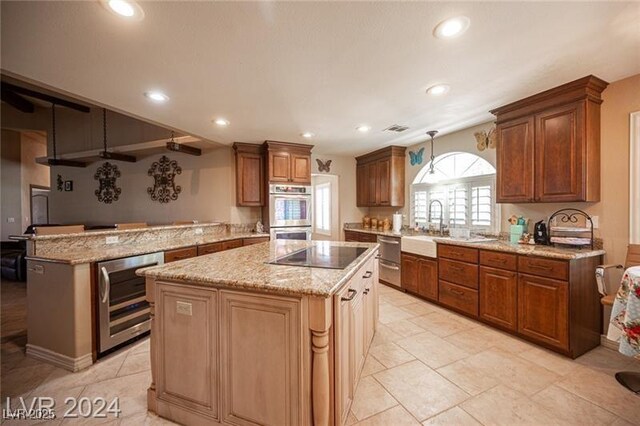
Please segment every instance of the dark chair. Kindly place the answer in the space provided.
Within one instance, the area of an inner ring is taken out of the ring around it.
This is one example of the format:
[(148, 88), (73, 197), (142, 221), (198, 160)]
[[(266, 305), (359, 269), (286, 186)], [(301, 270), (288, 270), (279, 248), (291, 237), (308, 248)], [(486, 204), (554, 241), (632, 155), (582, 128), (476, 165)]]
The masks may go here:
[(25, 258), (26, 254), (26, 241), (1, 241), (1, 248), (0, 260), (1, 264), (1, 278), (16, 281), (26, 281), (26, 262)]

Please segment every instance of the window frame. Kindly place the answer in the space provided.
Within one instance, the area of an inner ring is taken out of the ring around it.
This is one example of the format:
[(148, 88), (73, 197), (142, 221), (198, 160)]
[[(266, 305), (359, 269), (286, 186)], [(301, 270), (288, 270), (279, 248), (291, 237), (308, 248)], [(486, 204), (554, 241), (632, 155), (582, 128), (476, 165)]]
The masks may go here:
[[(468, 228), (472, 231), (489, 232), (496, 232), (499, 230), (500, 216), (500, 210), (499, 206), (496, 202), (496, 174), (487, 174), (462, 178), (458, 178), (445, 180), (434, 183), (412, 183), (410, 190), (410, 210), (411, 226), (416, 225), (415, 208), (415, 192), (426, 191), (427, 220), (418, 222), (420, 226), (438, 225), (440, 221), (434, 222), (428, 222), (428, 208), (431, 201), (430, 196), (431, 189), (441, 188), (445, 188), (445, 202), (443, 202), (443, 211), (444, 215), (442, 223), (451, 229), (449, 206), (449, 191), (452, 186), (461, 186), (466, 187), (467, 193), (467, 211), (464, 225), (453, 225), (453, 227), (461, 227)], [(472, 187), (476, 186), (489, 186), (491, 195), (491, 226), (477, 225), (472, 225)]]
[[(332, 236), (332, 220), (331, 216), (332, 206), (331, 194), (332, 194), (331, 182), (324, 182), (314, 186), (313, 195), (314, 212), (313, 213), (313, 229), (314, 233), (320, 234), (326, 236)], [(322, 190), (322, 189), (326, 188), (328, 193), (328, 214), (327, 218), (328, 224), (328, 229), (318, 227), (318, 219), (321, 215), (318, 214), (318, 210), (320, 207), (317, 194), (318, 190)]]

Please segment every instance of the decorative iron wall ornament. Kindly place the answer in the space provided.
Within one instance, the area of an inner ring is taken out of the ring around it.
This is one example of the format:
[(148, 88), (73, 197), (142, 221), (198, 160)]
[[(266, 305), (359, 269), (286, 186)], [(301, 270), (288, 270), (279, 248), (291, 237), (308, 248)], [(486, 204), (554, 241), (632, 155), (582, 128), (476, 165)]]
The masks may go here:
[(99, 181), (99, 188), (95, 192), (99, 202), (110, 204), (114, 201), (118, 200), (122, 189), (116, 186), (116, 181), (121, 175), (121, 173), (116, 165), (106, 162), (97, 168), (94, 179)]
[(57, 185), (57, 190), (59, 191), (63, 191), (64, 189), (64, 182), (62, 177), (59, 173), (57, 176), (57, 181), (56, 179)]
[(154, 177), (154, 183), (153, 187), (148, 187), (147, 191), (153, 201), (157, 201), (161, 203), (166, 203), (178, 199), (178, 195), (181, 191), (181, 186), (175, 184), (175, 176), (181, 174), (182, 170), (176, 160), (171, 160), (166, 156), (162, 155), (159, 161), (153, 163), (148, 171), (148, 175)]

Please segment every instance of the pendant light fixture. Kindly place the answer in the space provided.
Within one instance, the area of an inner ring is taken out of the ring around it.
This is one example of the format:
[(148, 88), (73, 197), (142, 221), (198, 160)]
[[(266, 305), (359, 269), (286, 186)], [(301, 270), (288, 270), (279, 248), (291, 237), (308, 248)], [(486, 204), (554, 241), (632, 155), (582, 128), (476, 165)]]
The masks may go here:
[(52, 102), (52, 136), (53, 154), (53, 158), (48, 158), (46, 164), (50, 166), (57, 166), (80, 167), (86, 167), (86, 164), (80, 161), (75, 160), (63, 159), (58, 159), (57, 156), (56, 124), (56, 104)]
[(429, 135), (431, 139), (431, 150), (430, 163), (429, 174), (433, 174), (435, 173), (434, 166), (434, 158), (435, 160), (434, 153), (434, 137), (438, 132), (437, 130), (427, 131), (427, 135)]
[(166, 147), (169, 151), (178, 152), (191, 155), (197, 156), (201, 156), (201, 149), (199, 148), (185, 145), (175, 142), (174, 137), (174, 133), (172, 130), (171, 135), (171, 139), (167, 142)]
[(136, 162), (136, 157), (129, 155), (120, 153), (112, 152), (107, 151), (107, 125), (106, 116), (107, 110), (103, 107), (103, 151), (99, 153), (100, 158), (111, 160), (119, 161), (132, 162)]

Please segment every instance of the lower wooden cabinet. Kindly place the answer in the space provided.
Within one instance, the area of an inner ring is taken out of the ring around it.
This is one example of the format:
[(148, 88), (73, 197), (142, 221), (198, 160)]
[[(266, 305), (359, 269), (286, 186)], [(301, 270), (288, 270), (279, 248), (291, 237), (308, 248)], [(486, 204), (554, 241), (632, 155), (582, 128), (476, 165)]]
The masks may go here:
[(449, 307), (455, 310), (460, 311), (474, 317), (478, 317), (478, 291), (465, 286), (455, 284), (440, 280), (439, 285), (439, 302), (444, 305)]
[(374, 243), (377, 242), (377, 235), (375, 234), (355, 231), (345, 230), (345, 241), (350, 242), (370, 242)]
[(195, 247), (188, 247), (184, 248), (166, 251), (164, 253), (164, 263), (169, 263), (175, 261), (182, 260), (194, 257), (198, 255), (198, 249)]
[(251, 238), (244, 238), (242, 241), (242, 245), (244, 246), (256, 244), (260, 244), (261, 243), (270, 241), (270, 237), (255, 237)]
[(518, 276), (516, 272), (489, 267), (481, 266), (479, 272), (479, 314), (480, 318), (497, 326), (503, 328), (513, 331), (517, 331), (517, 298)]
[(401, 287), (408, 291), (419, 295), (427, 299), (434, 301), (438, 300), (438, 260), (402, 252), (401, 257)]
[(565, 350), (569, 351), (569, 324), (568, 311), (569, 303), (568, 282), (525, 274), (519, 274), (518, 281), (518, 332), (543, 343)]
[(211, 244), (206, 244), (198, 246), (197, 251), (198, 249), (198, 256), (214, 253), (219, 252), (223, 250), (223, 246), (222, 243), (209, 243)]
[(405, 253), (401, 253), (401, 287), (406, 290), (417, 294), (418, 282), (418, 257)]
[(235, 240), (231, 240), (222, 242), (222, 250), (228, 250), (241, 247), (243, 246), (243, 240), (241, 239), (237, 239)]

